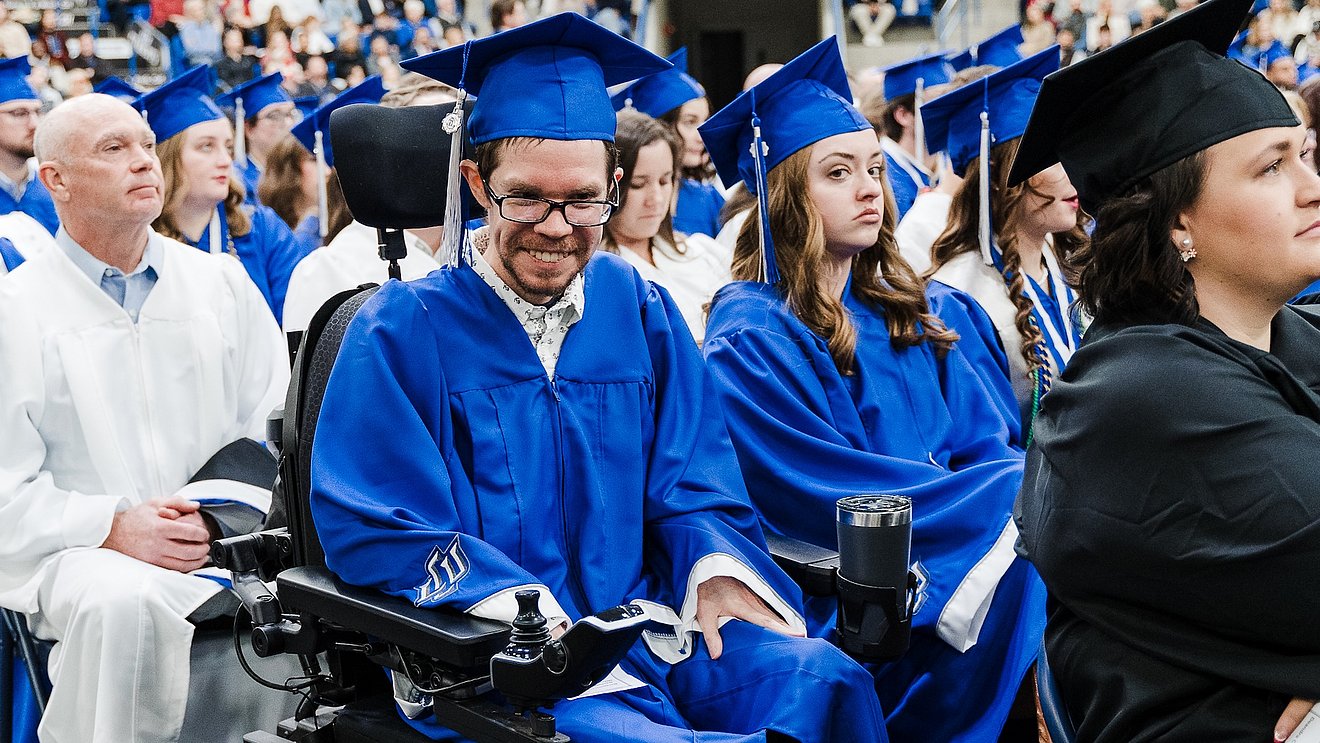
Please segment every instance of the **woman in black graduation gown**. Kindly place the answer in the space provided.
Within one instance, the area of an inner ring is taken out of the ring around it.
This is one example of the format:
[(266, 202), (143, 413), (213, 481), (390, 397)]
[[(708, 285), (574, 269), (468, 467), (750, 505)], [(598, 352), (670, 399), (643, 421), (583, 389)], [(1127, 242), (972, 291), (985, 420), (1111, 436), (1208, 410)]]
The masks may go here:
[(1051, 594), (1045, 649), (1066, 707), (1082, 741), (1265, 741), (1282, 726), (1285, 734), (1320, 692), (1320, 323), (1316, 309), (1285, 306), (1289, 298), (1320, 276), (1320, 178), (1302, 163), (1305, 134), (1280, 94), (1258, 73), (1222, 57), (1251, 0), (1212, 0), (1178, 18), (1046, 79), (1009, 179), (1016, 182), (1061, 161), (1097, 226), (1090, 249), (1082, 252), (1079, 295), (1095, 323), (1043, 406), (1017, 507), (1021, 552), (1035, 563)]

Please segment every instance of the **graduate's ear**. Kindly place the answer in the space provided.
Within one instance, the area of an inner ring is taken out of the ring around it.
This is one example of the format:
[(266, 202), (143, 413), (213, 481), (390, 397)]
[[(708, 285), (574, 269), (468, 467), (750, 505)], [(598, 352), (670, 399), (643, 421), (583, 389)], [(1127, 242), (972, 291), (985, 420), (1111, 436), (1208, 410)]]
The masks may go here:
[(71, 198), (64, 175), (60, 169), (60, 163), (53, 161), (45, 161), (40, 164), (38, 170), (38, 178), (45, 187), (55, 202), (67, 203)]
[(491, 203), (487, 195), (483, 180), (478, 171), (476, 163), (470, 159), (463, 159), (459, 165), (461, 174), (474, 197), (483, 208), (489, 211), (491, 207)]
[(1191, 243), (1187, 242), (1193, 240), (1190, 227), (1190, 216), (1185, 212), (1177, 215), (1170, 233), (1170, 242), (1177, 248), (1183, 248)]
[(893, 116), (896, 123), (901, 127), (905, 129), (913, 128), (915, 125), (915, 116), (913, 110), (905, 106), (897, 106), (893, 112)]

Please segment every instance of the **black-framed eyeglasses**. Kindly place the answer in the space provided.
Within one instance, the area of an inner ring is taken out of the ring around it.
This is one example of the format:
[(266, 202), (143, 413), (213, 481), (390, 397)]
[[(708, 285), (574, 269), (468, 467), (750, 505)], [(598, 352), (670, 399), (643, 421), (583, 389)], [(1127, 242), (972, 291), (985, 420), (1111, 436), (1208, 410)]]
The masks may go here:
[(505, 195), (501, 196), (494, 193), (488, 184), (485, 184), (486, 195), (496, 204), (501, 217), (509, 221), (526, 224), (538, 224), (546, 220), (553, 211), (559, 210), (568, 224), (577, 227), (594, 227), (603, 225), (607, 222), (618, 205), (616, 200), (572, 200), (560, 201), (536, 197)]

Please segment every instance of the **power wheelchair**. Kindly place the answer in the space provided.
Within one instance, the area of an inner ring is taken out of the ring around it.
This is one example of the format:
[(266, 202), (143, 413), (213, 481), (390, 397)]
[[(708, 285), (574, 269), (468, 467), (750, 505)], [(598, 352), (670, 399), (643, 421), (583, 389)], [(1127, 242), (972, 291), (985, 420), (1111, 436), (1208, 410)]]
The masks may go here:
[[(343, 583), (327, 570), (308, 501), (316, 424), (329, 375), (349, 321), (379, 287), (366, 285), (337, 294), (322, 306), (295, 345), (293, 375), (284, 406), (270, 419), (268, 438), (279, 450), (279, 478), (266, 531), (216, 542), (213, 556), (217, 564), (233, 571), (235, 587), (253, 624), (251, 650), (262, 657), (287, 652), (300, 657), (305, 675), (284, 686), (305, 696), (296, 716), (281, 722), (276, 733), (257, 731), (243, 738), (248, 743), (291, 741), (348, 743), (427, 740), (399, 719), (385, 668), (423, 690), (438, 722), (464, 737), (486, 743), (567, 743), (568, 737), (555, 731), (552, 703), (583, 691), (613, 668), (640, 635), (646, 620), (632, 606), (616, 607), (576, 623), (559, 641), (549, 640), (532, 591), (518, 597), (521, 613), (511, 626), (445, 610), (419, 609), (407, 601)], [(381, 259), (391, 263), (390, 275), (398, 277), (397, 262), (405, 253), (401, 230), (442, 224), (450, 145), (440, 126), (451, 105), (392, 109), (356, 104), (332, 114), (331, 137), (344, 196), (357, 221), (377, 228)], [(838, 553), (775, 536), (770, 543), (775, 560), (813, 595), (837, 594)], [(888, 618), (904, 621), (890, 609), (867, 620), (883, 628)], [(419, 162), (437, 166), (419, 170)]]

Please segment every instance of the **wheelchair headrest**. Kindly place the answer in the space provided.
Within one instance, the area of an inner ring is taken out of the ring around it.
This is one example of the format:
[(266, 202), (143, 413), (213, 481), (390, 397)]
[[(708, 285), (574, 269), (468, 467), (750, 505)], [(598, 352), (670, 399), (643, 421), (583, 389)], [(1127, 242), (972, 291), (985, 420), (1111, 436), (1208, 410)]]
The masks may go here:
[[(332, 112), (330, 119), (331, 145), (343, 194), (354, 219), (366, 225), (379, 228), (410, 229), (443, 225), (451, 138), (441, 127), (442, 119), (454, 108), (452, 103), (438, 105), (397, 108), (363, 104), (347, 106)], [(463, 184), (463, 200), (469, 218), (480, 216), (481, 210)]]

